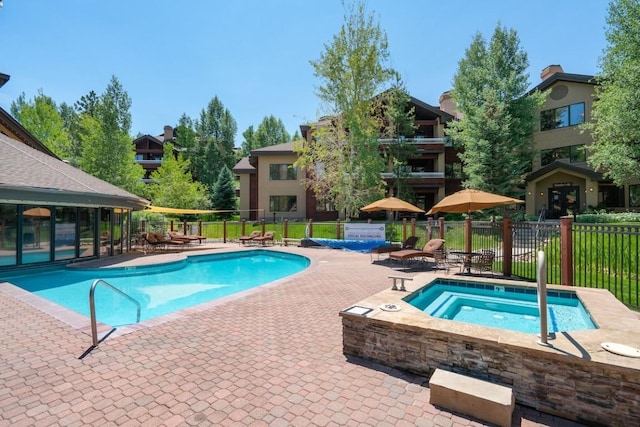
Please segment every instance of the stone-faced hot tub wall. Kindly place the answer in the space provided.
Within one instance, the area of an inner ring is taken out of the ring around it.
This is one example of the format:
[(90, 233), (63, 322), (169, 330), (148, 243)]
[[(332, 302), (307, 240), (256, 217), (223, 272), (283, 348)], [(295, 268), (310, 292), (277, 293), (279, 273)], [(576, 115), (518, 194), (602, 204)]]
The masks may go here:
[[(357, 305), (375, 309), (363, 316), (342, 312), (344, 354), (363, 358), (430, 377), (436, 367), (511, 387), (518, 403), (545, 412), (588, 424), (617, 425), (636, 425), (640, 417), (640, 360), (612, 354), (602, 349), (600, 344), (606, 341), (623, 342), (625, 336), (634, 336), (637, 343), (640, 330), (640, 320), (613, 297), (613, 301), (599, 290), (587, 289), (581, 298), (601, 329), (558, 334), (555, 340), (549, 341), (553, 347), (540, 346), (533, 335), (432, 318), (400, 300), (408, 294), (395, 291), (385, 291)], [(395, 312), (384, 311), (377, 308), (384, 302), (397, 304), (402, 310)], [(596, 313), (588, 307), (597, 302), (604, 312)], [(620, 310), (618, 314), (610, 313), (612, 309)]]

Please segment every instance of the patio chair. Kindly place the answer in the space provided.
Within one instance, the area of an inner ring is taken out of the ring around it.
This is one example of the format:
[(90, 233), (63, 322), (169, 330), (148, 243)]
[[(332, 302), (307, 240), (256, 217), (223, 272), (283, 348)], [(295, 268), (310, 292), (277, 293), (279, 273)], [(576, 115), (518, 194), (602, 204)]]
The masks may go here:
[(239, 237), (238, 239), (241, 244), (245, 245), (253, 241), (257, 238), (261, 236), (261, 232), (258, 230), (254, 230), (248, 235)]
[(173, 240), (180, 240), (186, 242), (184, 243), (189, 243), (193, 242), (198, 241), (198, 243), (202, 243), (203, 240), (207, 240), (205, 236), (187, 235), (177, 232), (173, 231), (169, 231), (168, 234), (172, 241)]
[(437, 267), (442, 264), (444, 259), (443, 248), (445, 240), (441, 239), (430, 239), (421, 250), (409, 249), (396, 251), (389, 254), (391, 259), (407, 262), (414, 260), (426, 260), (426, 258), (432, 258)]
[(381, 254), (387, 254), (398, 251), (403, 250), (412, 249), (416, 249), (416, 245), (420, 237), (415, 236), (411, 236), (405, 240), (401, 246), (396, 244), (390, 244), (378, 246), (371, 249), (371, 259), (373, 263), (373, 254), (377, 254), (379, 260)]
[(480, 255), (476, 256), (471, 259), (471, 270), (472, 270), (480, 274), (485, 272), (489, 272), (493, 274), (492, 268), (495, 257), (495, 252), (492, 250), (485, 250), (480, 250)]
[(269, 241), (272, 246), (274, 242), (275, 231), (266, 231), (263, 236), (260, 236), (253, 239), (253, 241), (261, 243), (263, 246), (267, 246), (266, 245)]

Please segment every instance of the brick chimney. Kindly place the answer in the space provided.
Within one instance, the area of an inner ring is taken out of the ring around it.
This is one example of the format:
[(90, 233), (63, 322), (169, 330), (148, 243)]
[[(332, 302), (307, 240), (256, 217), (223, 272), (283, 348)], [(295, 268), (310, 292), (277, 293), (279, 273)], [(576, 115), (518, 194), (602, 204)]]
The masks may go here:
[(541, 73), (540, 76), (543, 81), (547, 79), (553, 75), (557, 73), (562, 73), (564, 72), (563, 68), (559, 65), (555, 64), (557, 65), (550, 65), (544, 68)]
[(174, 134), (172, 126), (166, 125), (165, 124), (164, 129), (163, 141), (170, 141), (174, 138)]
[(456, 110), (456, 104), (451, 96), (451, 91), (446, 91), (441, 94), (439, 101), (440, 109), (445, 112), (452, 115), (457, 118), (459, 118), (462, 116)]

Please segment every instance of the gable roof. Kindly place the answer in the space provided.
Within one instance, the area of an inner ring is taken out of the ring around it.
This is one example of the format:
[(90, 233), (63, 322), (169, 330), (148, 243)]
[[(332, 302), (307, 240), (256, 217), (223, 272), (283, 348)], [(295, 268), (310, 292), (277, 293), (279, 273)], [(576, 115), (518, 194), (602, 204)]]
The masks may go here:
[(432, 118), (439, 117), (443, 123), (453, 120), (454, 116), (442, 110), (438, 107), (433, 106), (418, 99), (411, 96), (409, 103), (415, 105), (415, 112), (416, 118), (423, 116), (431, 116)]
[(0, 134), (0, 201), (4, 202), (24, 204), (51, 204), (73, 206), (100, 207), (118, 207), (132, 209), (141, 209), (148, 205), (148, 201), (86, 173), (60, 160), (5, 135)]
[(568, 82), (588, 84), (595, 85), (597, 84), (595, 77), (591, 75), (576, 74), (559, 72), (554, 74), (543, 81), (529, 91), (528, 94), (531, 94), (537, 90), (542, 91), (550, 87), (557, 82), (561, 81)]
[(287, 142), (270, 146), (260, 148), (253, 150), (250, 152), (252, 156), (267, 155), (273, 155), (294, 154), (294, 141), (289, 141), (291, 142)]
[(252, 174), (256, 172), (256, 170), (254, 166), (250, 164), (249, 157), (247, 156), (240, 159), (237, 164), (233, 167), (232, 171), (237, 174)]
[(587, 176), (593, 180), (598, 180), (598, 181), (603, 179), (602, 173), (598, 172), (593, 169), (589, 167), (578, 166), (573, 164), (560, 161), (556, 160), (533, 172), (526, 176), (526, 182), (529, 182), (543, 176), (548, 173), (557, 169), (563, 169), (570, 172), (582, 174)]

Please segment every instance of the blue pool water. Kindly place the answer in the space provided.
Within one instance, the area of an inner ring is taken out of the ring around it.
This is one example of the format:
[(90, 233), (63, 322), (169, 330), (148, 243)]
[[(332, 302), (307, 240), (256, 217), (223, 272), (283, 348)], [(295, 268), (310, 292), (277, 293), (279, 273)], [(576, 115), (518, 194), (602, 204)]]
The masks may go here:
[[(540, 333), (540, 318), (536, 290), (532, 288), (503, 286), (497, 284), (459, 281), (455, 280), (439, 279), (406, 297), (405, 301), (431, 316), (526, 333)], [(580, 330), (596, 329), (595, 325), (584, 307), (574, 292), (558, 291), (548, 291), (548, 332), (560, 332)]]
[[(161, 265), (104, 269), (86, 269), (68, 268), (48, 269), (36, 274), (2, 276), (0, 280), (8, 281), (24, 289), (89, 317), (89, 291), (94, 279), (103, 279), (132, 297), (142, 305), (141, 320), (146, 320), (255, 287), (294, 274), (308, 267), (310, 261), (306, 257), (272, 251), (255, 250), (224, 254), (190, 256), (185, 260)], [(113, 327), (136, 323), (136, 305), (104, 286), (97, 286), (95, 294), (97, 320)]]

